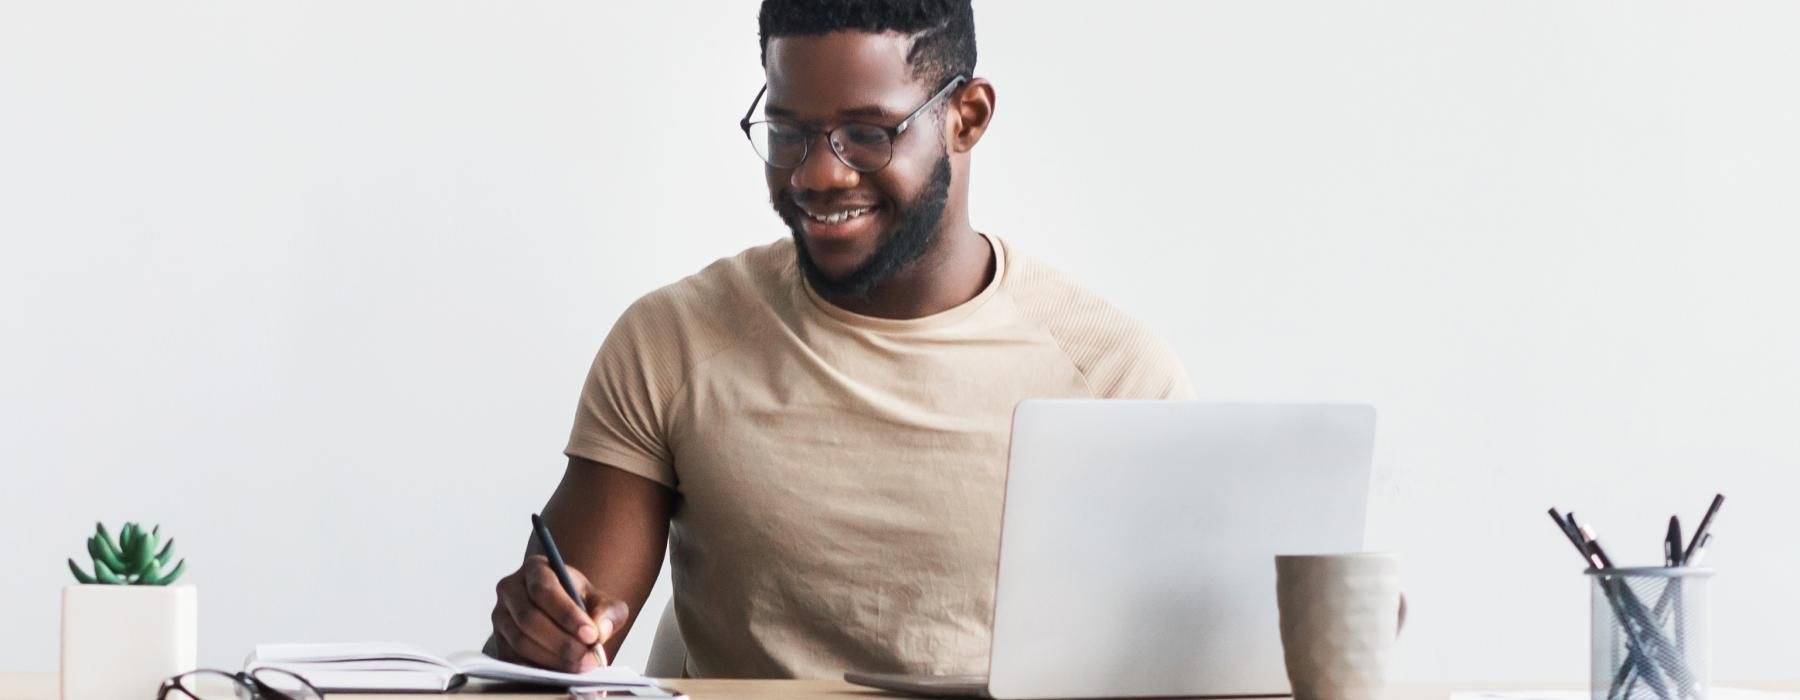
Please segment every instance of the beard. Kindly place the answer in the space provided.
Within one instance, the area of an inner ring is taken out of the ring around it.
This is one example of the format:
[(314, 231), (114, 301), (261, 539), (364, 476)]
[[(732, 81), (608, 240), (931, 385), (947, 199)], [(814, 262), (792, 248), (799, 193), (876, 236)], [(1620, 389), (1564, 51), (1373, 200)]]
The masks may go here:
[(952, 174), (947, 151), (935, 164), (929, 179), (914, 200), (904, 205), (894, 204), (890, 213), (893, 223), (890, 229), (881, 233), (875, 251), (869, 259), (847, 274), (834, 278), (819, 267), (808, 252), (802, 222), (806, 214), (794, 204), (790, 190), (785, 188), (771, 200), (776, 212), (789, 227), (794, 238), (798, 267), (815, 290), (827, 297), (865, 299), (872, 290), (909, 268), (925, 255), (935, 239), (947, 200)]

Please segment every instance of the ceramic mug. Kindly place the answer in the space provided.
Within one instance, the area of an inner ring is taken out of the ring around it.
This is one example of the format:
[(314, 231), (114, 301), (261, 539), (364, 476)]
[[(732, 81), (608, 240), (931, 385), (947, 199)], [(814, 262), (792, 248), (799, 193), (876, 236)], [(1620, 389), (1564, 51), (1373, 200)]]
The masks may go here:
[(1392, 554), (1358, 553), (1330, 555), (1282, 555), (1276, 557), (1277, 589), (1281, 635), (1288, 677), (1296, 700), (1378, 700), (1384, 690), (1397, 638), (1405, 623), (1405, 600), (1400, 588), (1398, 557)]

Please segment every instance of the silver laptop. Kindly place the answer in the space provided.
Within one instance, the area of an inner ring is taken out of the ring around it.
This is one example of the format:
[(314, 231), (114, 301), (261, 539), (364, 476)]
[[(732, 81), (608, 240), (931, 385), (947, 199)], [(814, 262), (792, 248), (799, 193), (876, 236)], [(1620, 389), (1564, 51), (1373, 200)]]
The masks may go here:
[(848, 673), (851, 683), (909, 694), (1026, 699), (1181, 696), (1275, 696), (1289, 694), (1278, 627), (1273, 557), (1278, 554), (1353, 552), (1362, 548), (1375, 420), (1374, 409), (1364, 405), (1228, 404), (1178, 401), (1026, 400), (1014, 412), (1000, 543), (989, 667), (986, 676), (943, 677)]

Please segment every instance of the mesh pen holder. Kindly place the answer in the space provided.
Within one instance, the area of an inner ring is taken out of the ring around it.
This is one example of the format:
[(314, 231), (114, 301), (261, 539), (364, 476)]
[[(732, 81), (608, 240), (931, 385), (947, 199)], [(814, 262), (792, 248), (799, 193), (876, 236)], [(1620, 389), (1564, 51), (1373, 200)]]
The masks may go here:
[(1688, 567), (1664, 568), (1617, 568), (1587, 571), (1591, 584), (1591, 697), (1595, 700), (1708, 700), (1711, 679), (1710, 600), (1711, 569)]

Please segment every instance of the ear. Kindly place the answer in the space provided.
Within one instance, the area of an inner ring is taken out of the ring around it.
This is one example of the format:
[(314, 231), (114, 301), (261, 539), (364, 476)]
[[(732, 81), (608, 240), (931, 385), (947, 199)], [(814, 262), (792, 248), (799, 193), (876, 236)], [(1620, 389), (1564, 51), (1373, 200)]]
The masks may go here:
[(974, 78), (958, 88), (950, 99), (947, 124), (948, 146), (951, 152), (964, 153), (973, 149), (987, 129), (994, 114), (996, 96), (993, 84), (985, 78)]

